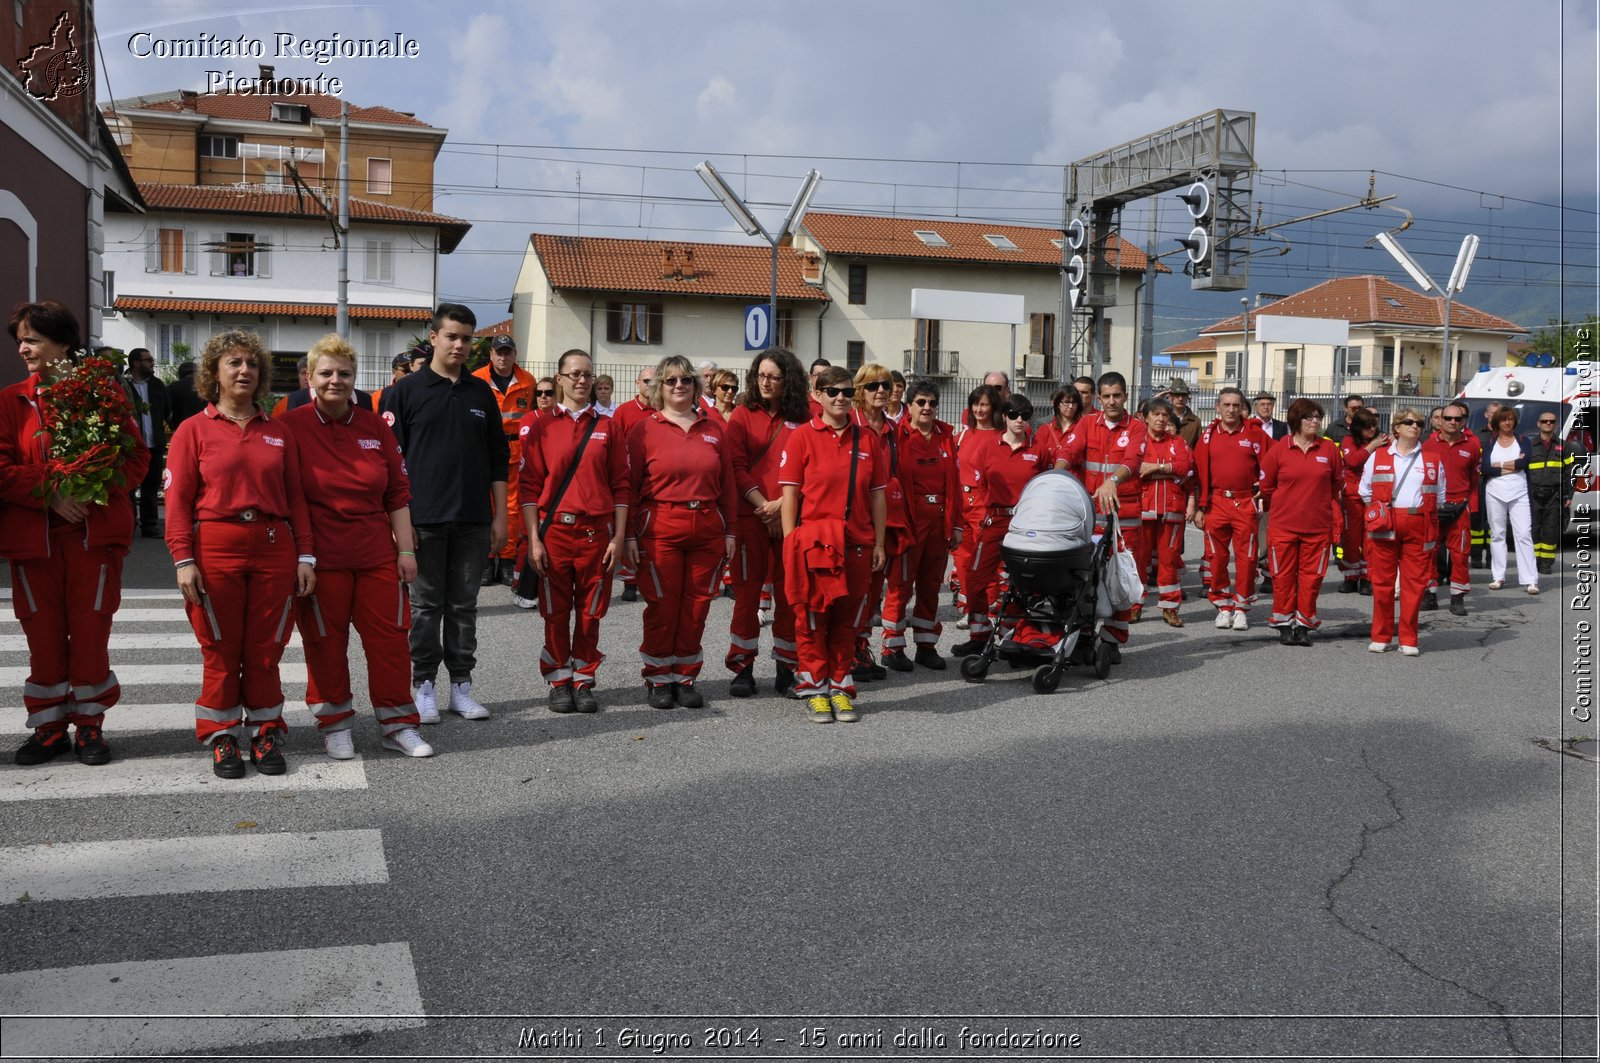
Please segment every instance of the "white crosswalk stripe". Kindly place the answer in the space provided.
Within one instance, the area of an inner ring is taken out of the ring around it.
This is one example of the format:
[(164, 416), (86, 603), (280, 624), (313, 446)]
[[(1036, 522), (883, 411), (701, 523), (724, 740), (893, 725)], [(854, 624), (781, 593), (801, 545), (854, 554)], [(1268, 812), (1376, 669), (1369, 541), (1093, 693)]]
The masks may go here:
[[(157, 665), (129, 665), (117, 663), (115, 645), (112, 649), (112, 666), (122, 687), (146, 685), (168, 685), (177, 684), (193, 686), (198, 692), (202, 677), (203, 667), (199, 661)], [(16, 667), (0, 667), (0, 688), (8, 688), (20, 691), (30, 672), (30, 667), (24, 665)], [(286, 685), (305, 684), (307, 676), (305, 662), (283, 661), (279, 668), (281, 682)]]
[(249, 768), (244, 779), (224, 780), (213, 775), (206, 752), (198, 747), (194, 752), (178, 756), (114, 759), (108, 764), (90, 768), (79, 764), (68, 754), (51, 764), (28, 767), (0, 763), (0, 802), (5, 802), (169, 795), (366, 789), (368, 784), (362, 760), (335, 761), (321, 757), (288, 757), (289, 771), (281, 776), (263, 776)]
[[(114, 620), (114, 631), (126, 624), (135, 623), (170, 623), (181, 624), (185, 630), (189, 630), (188, 619), (181, 607), (181, 603), (175, 602), (168, 608), (122, 608), (117, 611)], [(20, 622), (11, 611), (7, 610), (0, 614), (0, 626), (9, 625), (15, 630), (21, 631)]]
[[(168, 732), (193, 733), (194, 719), (194, 704), (188, 703), (136, 704), (121, 702), (106, 714), (107, 733), (112, 737), (131, 733)], [(315, 727), (316, 721), (303, 701), (285, 701), (284, 720), (291, 730)], [(27, 735), (26, 708), (0, 708), (0, 734)]]
[[(163, 650), (189, 650), (198, 653), (198, 646), (194, 635), (187, 631), (179, 633), (138, 633), (126, 634), (114, 630), (109, 641), (109, 650), (114, 662), (120, 653), (128, 651)], [(0, 652), (27, 652), (26, 635), (20, 634), (0, 635)], [(300, 636), (297, 629), (286, 644), (292, 648), (301, 646)]]

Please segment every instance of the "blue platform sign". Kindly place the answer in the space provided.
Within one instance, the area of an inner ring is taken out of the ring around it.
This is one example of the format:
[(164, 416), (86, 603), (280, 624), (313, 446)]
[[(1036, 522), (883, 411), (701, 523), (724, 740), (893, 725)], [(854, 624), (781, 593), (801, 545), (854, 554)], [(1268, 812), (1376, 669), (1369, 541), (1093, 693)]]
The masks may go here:
[(745, 350), (750, 351), (769, 349), (772, 332), (769, 311), (771, 307), (766, 303), (748, 305), (745, 310), (744, 327)]

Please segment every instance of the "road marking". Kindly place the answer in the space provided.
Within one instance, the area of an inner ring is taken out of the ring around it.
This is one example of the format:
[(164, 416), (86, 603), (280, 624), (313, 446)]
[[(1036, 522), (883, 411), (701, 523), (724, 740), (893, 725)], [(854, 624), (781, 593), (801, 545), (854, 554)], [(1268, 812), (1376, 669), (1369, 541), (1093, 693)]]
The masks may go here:
[[(170, 608), (143, 608), (119, 609), (114, 618), (114, 625), (121, 625), (127, 623), (160, 622), (179, 623), (189, 625), (187, 615), (182, 608), (174, 606)], [(20, 623), (11, 612), (0, 613), (0, 626), (7, 625), (20, 629)]]
[[(198, 651), (198, 644), (192, 631), (176, 633), (148, 633), (122, 634), (113, 630), (109, 640), (109, 648), (114, 658), (119, 651), (172, 650)], [(27, 652), (28, 647), (25, 635), (21, 634), (0, 635), (0, 652)], [(290, 647), (299, 647), (302, 643), (297, 629), (286, 644)]]
[[(215, 1048), (420, 1027), (426, 1024), (409, 943), (392, 943), (138, 961), (0, 974), (0, 1012), (6, 1015), (6, 1055), (108, 1056), (185, 1054)], [(240, 986), (245, 977), (250, 988), (242, 995), (225, 988)], [(190, 1017), (221, 1014), (228, 1018)]]
[[(113, 669), (122, 687), (149, 685), (190, 685), (198, 687), (202, 679), (203, 665), (198, 662), (184, 662), (161, 665), (120, 665), (113, 661)], [(20, 689), (28, 679), (31, 669), (27, 666), (0, 667), (0, 688)], [(279, 667), (280, 681), (284, 684), (306, 684), (307, 671), (305, 662), (283, 661)]]
[[(122, 601), (135, 600), (178, 600), (182, 598), (182, 592), (176, 588), (166, 589), (135, 589), (125, 588), (121, 593)], [(11, 600), (13, 596), (9, 586), (0, 587), (0, 600)]]
[(49, 844), (0, 848), (0, 905), (15, 904), (25, 895), (28, 903), (192, 893), (383, 883), (389, 881), (380, 831), (367, 829), (301, 833), (241, 834)]
[(214, 776), (205, 751), (197, 748), (193, 753), (177, 756), (132, 758), (92, 768), (67, 760), (29, 768), (0, 763), (0, 802), (194, 794), (254, 793), (305, 790), (342, 790), (367, 789), (368, 783), (361, 760), (335, 761), (320, 755), (291, 757), (286, 775), (262, 776), (249, 767), (244, 779), (226, 780)]
[[(141, 732), (179, 731), (192, 734), (194, 723), (194, 705), (189, 703), (138, 704), (120, 703), (107, 712), (106, 725), (109, 739), (114, 743), (117, 735)], [(27, 710), (21, 707), (0, 708), (0, 734), (23, 735), (31, 733), (26, 724)], [(315, 720), (303, 701), (286, 701), (284, 708), (284, 719), (291, 729), (315, 727)]]

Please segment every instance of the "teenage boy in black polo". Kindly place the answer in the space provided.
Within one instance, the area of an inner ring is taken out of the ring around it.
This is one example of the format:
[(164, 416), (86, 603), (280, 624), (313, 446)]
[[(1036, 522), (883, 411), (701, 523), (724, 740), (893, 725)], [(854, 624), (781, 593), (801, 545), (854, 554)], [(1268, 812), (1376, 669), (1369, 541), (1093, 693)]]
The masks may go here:
[(411, 587), (412, 622), (410, 638), (415, 703), (422, 723), (438, 723), (441, 715), (434, 687), (441, 660), (450, 678), (447, 708), (468, 719), (485, 719), (489, 712), (470, 696), (475, 663), (477, 599), (486, 558), (499, 552), (506, 539), (509, 449), (501, 427), (499, 406), (488, 384), (464, 371), (477, 322), (472, 310), (459, 304), (443, 303), (437, 307), (429, 330), (432, 360), (384, 390), (380, 407), (404, 454), (412, 489), (411, 514), (416, 533), (417, 576)]

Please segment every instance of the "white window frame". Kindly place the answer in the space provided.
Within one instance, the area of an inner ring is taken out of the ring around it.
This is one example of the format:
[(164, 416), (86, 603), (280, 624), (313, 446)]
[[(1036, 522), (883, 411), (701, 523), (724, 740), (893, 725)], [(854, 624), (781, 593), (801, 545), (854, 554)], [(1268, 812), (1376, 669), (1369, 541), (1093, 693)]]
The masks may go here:
[(941, 234), (932, 230), (914, 230), (913, 235), (930, 248), (947, 248), (951, 245)]
[(102, 317), (115, 317), (117, 312), (114, 307), (115, 299), (115, 280), (116, 274), (114, 270), (103, 270), (102, 297)]
[(394, 239), (380, 239), (368, 238), (364, 241), (363, 268), (363, 281), (367, 284), (395, 284), (394, 259)]
[[(206, 134), (199, 137), (200, 156), (205, 158), (236, 159), (240, 158), (239, 147), (239, 141), (238, 137), (215, 134)], [(220, 145), (223, 150), (219, 155), (214, 149)]]
[(159, 322), (156, 327), (156, 337), (150, 345), (155, 351), (159, 364), (172, 364), (175, 360), (172, 346), (177, 343), (190, 343), (190, 357), (194, 354), (192, 341), (190, 339), (189, 327), (186, 323), (174, 322)]
[(361, 329), (361, 352), (357, 386), (369, 392), (373, 392), (387, 385), (389, 381), (389, 367), (392, 360), (391, 350), (394, 346), (392, 334), (387, 330)]
[(1342, 359), (1343, 375), (1348, 377), (1359, 376), (1363, 374), (1363, 356), (1364, 348), (1358, 344), (1339, 348), (1337, 354)]
[(1244, 353), (1242, 350), (1222, 351), (1223, 367), (1222, 379), (1238, 381)]

